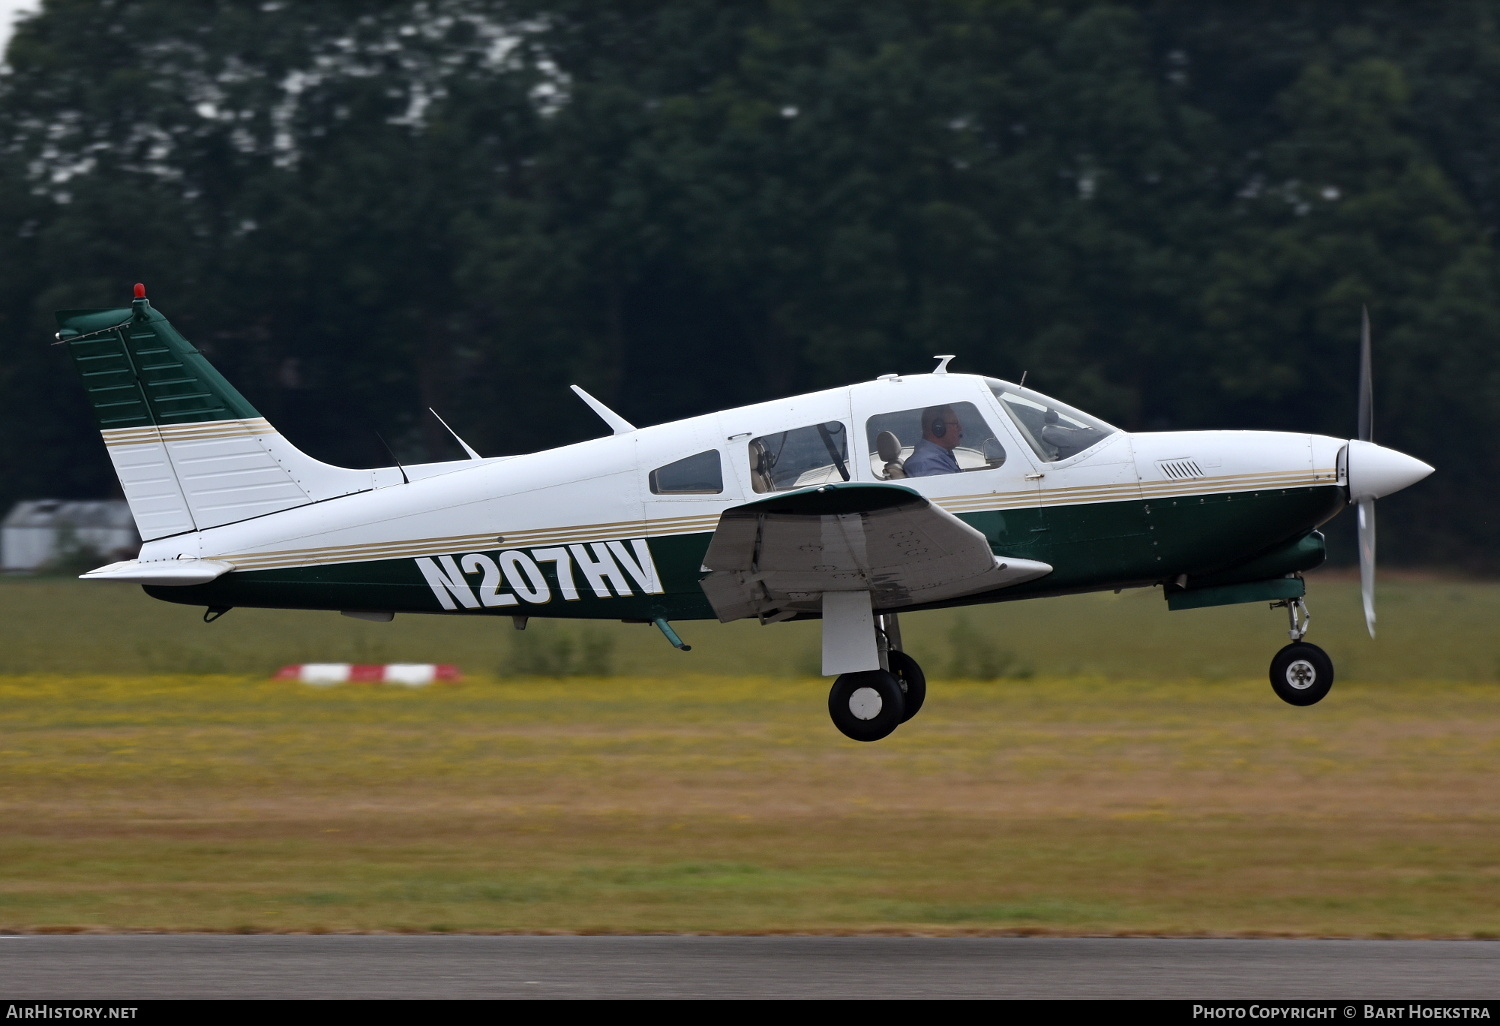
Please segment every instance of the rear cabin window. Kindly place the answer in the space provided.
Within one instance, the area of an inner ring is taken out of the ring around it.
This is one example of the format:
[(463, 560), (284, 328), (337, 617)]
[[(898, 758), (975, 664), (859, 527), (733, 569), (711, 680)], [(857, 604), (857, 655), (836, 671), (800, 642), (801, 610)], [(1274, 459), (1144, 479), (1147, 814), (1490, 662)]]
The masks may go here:
[(717, 494), (723, 492), (723, 479), (720, 455), (717, 450), (709, 450), (679, 460), (652, 471), (649, 476), (650, 492), (661, 495), (696, 495)]
[(749, 443), (748, 448), (752, 485), (756, 492), (772, 492), (850, 480), (848, 461), (848, 432), (844, 423), (833, 421), (754, 438)]

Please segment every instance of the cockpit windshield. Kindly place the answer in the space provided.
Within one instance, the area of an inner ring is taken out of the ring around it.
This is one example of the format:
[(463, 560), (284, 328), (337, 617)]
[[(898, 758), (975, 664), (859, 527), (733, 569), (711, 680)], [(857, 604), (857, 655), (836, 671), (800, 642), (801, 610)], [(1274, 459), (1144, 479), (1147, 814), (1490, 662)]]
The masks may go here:
[(1052, 462), (1067, 459), (1092, 447), (1118, 429), (1085, 413), (1032, 390), (999, 380), (986, 378), (986, 382), (1002, 406), (1016, 422), (1024, 439), (1045, 462)]

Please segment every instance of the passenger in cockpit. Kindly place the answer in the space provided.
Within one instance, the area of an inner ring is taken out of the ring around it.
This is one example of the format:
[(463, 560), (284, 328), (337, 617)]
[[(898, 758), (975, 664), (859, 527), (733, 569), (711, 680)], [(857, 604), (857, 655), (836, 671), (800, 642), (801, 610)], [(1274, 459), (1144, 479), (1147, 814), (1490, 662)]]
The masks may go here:
[(963, 436), (963, 430), (957, 415), (951, 406), (944, 405), (926, 408), (922, 414), (923, 437), (915, 444), (912, 455), (904, 462), (903, 467), (908, 477), (917, 477), (959, 473), (960, 469), (952, 450), (958, 446)]

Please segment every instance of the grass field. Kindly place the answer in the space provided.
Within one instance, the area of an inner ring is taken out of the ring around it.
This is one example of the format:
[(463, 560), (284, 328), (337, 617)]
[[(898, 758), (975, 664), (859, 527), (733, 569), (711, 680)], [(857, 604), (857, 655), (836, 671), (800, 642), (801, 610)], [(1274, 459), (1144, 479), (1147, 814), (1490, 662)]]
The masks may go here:
[[(746, 674), (791, 678), (818, 674), (819, 625), (814, 622), (760, 626), (753, 623), (679, 622), (676, 626), (694, 651), (676, 652), (653, 627), (606, 622), (584, 625), (533, 620), (527, 632), (514, 632), (508, 618), (404, 615), (384, 624), (353, 620), (333, 613), (235, 609), (212, 625), (201, 622), (202, 609), (155, 601), (133, 586), (52, 579), (0, 579), (0, 673), (198, 673), (267, 674), (283, 663), (320, 661), (456, 663), (468, 673), (509, 677), (561, 662), (592, 670), (584, 650), (603, 648), (609, 671), (631, 676)], [(1157, 588), (912, 614), (901, 618), (906, 644), (934, 679), (976, 675), (1217, 680), (1262, 677), (1273, 652), (1286, 642), (1285, 615), (1260, 603), (1169, 613)], [(1308, 638), (1330, 650), (1342, 680), (1397, 682), (1421, 679), (1500, 681), (1500, 584), (1388, 579), (1380, 585), (1380, 636), (1372, 642), (1365, 632), (1356, 583), (1316, 573), (1308, 581), (1314, 628)]]
[[(1147, 594), (1078, 598), (911, 618), (912, 647), (940, 674), (946, 647), (989, 643), (1005, 678), (936, 681), (924, 713), (879, 745), (846, 742), (826, 720), (826, 683), (800, 674), (816, 632), (682, 624), (696, 651), (678, 654), (642, 627), (607, 626), (619, 677), (517, 677), (513, 630), (416, 616), (381, 626), (325, 615), (234, 612), (215, 625), (120, 587), (8, 581), (0, 590), (0, 928), (15, 930), (328, 930), (1279, 934), (1355, 936), (1500, 936), (1500, 691), (1492, 627), (1500, 596), (1495, 585), (1405, 582), (1383, 589), (1381, 641), (1356, 638), (1357, 602), (1347, 582), (1314, 586), (1315, 633), (1347, 671), (1321, 706), (1296, 710), (1275, 700), (1263, 675), (1282, 620), (1259, 607), (1169, 614)], [(360, 686), (320, 689), (265, 679), (275, 664), (312, 658), (453, 660), (471, 673), (462, 684), (417, 690)]]

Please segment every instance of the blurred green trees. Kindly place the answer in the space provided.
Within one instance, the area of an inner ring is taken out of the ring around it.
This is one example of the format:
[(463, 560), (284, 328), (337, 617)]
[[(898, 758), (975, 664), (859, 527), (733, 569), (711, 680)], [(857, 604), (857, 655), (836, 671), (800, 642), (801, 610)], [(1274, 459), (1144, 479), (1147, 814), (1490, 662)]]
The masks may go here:
[(333, 462), (384, 462), (376, 429), (408, 460), (457, 454), (424, 407), (433, 406), (484, 452), (522, 451), (596, 433), (590, 414), (563, 389), (575, 380), (640, 424), (930, 365), (930, 353), (958, 352), (956, 368), (1019, 378), (1131, 428), (1267, 427), (1347, 434), (1352, 428), (1359, 305), (1369, 304), (1377, 332), (1377, 438), (1435, 463), (1441, 473), (1391, 502), (1381, 527), (1384, 552), (1408, 560), (1500, 566), (1500, 528), (1489, 514), (1500, 475), (1500, 293), (1493, 230), (1500, 216), (1500, 27), (1492, 4), (1088, 2), (841, 0), (606, 2), (602, 0), (392, 0), (383, 4), (146, 0), (49, 0), (14, 36), (0, 90), (0, 339), (1, 505), (18, 496), (108, 494), (114, 484), (70, 368), (49, 341), (53, 308), (121, 304), (134, 280), (289, 436)]

